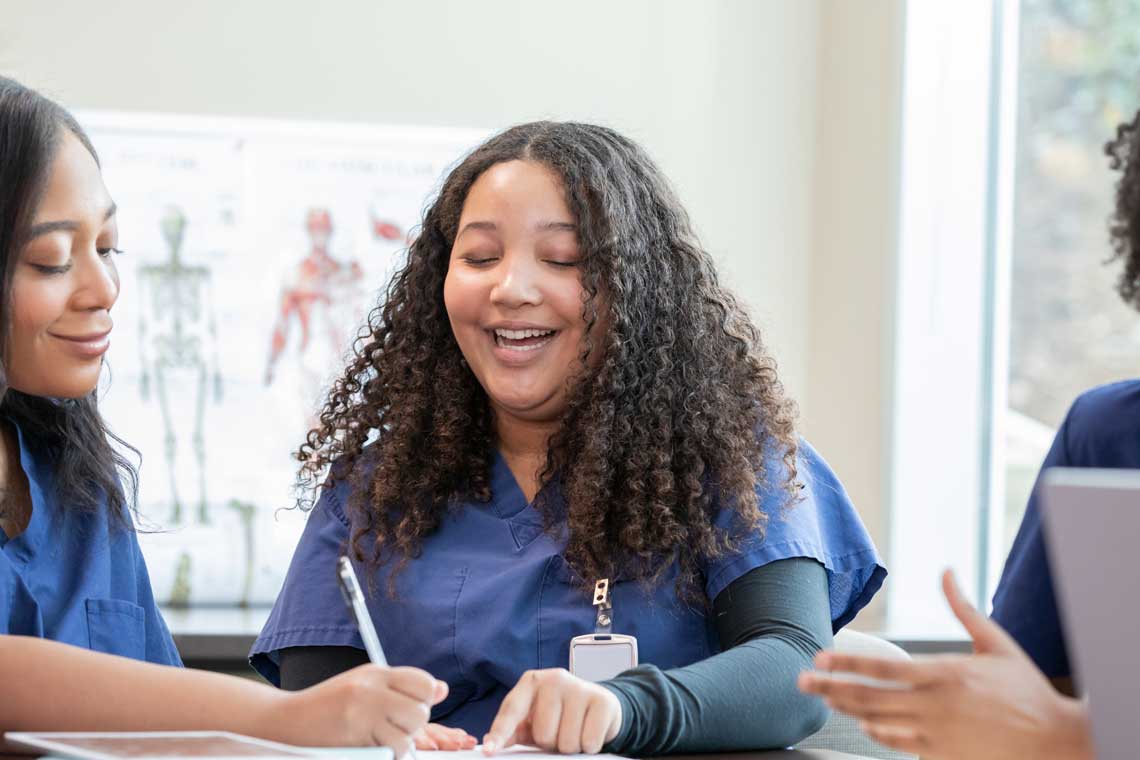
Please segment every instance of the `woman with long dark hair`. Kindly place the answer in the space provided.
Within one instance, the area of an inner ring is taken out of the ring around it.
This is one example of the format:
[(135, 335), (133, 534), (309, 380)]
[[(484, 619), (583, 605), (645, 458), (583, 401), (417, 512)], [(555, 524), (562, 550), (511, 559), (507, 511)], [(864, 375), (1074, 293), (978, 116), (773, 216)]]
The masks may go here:
[(132, 523), (136, 470), (117, 449), (97, 409), (96, 387), (112, 330), (111, 310), (118, 296), (116, 207), (104, 185), (94, 148), (74, 119), (55, 103), (9, 79), (0, 77), (0, 693), (0, 730), (224, 729), (302, 744), (388, 744), (401, 752), (426, 719), (427, 706), (442, 697), (444, 687), (422, 671), (365, 666), (315, 689), (293, 695), (239, 678), (182, 670), (179, 656), (154, 600)]
[[(371, 611), (391, 662), (421, 666), (451, 686), (418, 746), (455, 748), (483, 737), (487, 752), (519, 741), (565, 752), (657, 753), (786, 746), (817, 729), (826, 713), (795, 690), (795, 674), (874, 595), (886, 573), (840, 484), (820, 456), (796, 435), (794, 411), (754, 325), (722, 282), (667, 181), (639, 146), (611, 130), (586, 124), (539, 122), (511, 128), (471, 152), (447, 177), (384, 300), (372, 313), (351, 360), (299, 453), (302, 485), (312, 487), (330, 469), (273, 612), (250, 656), (260, 673), (289, 689), (308, 686), (364, 660), (360, 639), (342, 607), (330, 568), (347, 545), (372, 589)], [(622, 648), (635, 637), (637, 657)]]

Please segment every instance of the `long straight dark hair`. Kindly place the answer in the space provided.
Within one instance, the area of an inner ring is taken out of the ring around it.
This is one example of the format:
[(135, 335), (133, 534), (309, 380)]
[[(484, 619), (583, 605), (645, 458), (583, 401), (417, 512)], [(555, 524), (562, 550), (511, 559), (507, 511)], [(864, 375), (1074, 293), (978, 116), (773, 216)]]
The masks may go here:
[(13, 275), (62, 136), (70, 131), (99, 162), (91, 141), (73, 117), (58, 104), (11, 79), (0, 77), (0, 416), (17, 425), (33, 446), (49, 452), (55, 463), (53, 488), (59, 503), (69, 510), (96, 512), (106, 507), (113, 525), (129, 528), (137, 494), (137, 469), (131, 460), (113, 446), (111, 441), (137, 456), (137, 451), (111, 433), (98, 412), (95, 391), (80, 399), (57, 399), (34, 396), (9, 388), (4, 363), (11, 326), (11, 292)]

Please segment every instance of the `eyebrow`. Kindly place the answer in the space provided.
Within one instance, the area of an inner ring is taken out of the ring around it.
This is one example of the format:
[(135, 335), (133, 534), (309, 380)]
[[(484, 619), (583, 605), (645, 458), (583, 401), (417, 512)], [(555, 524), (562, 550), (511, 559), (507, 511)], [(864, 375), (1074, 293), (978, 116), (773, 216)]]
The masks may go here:
[[(43, 235), (61, 231), (74, 232), (80, 227), (79, 221), (69, 220), (60, 220), (40, 223), (32, 226), (29, 231), (26, 239), (31, 240)], [(117, 204), (112, 203), (104, 214), (102, 222), (105, 222), (117, 213)]]
[(541, 223), (538, 227), (539, 230), (546, 231), (567, 231), (577, 233), (578, 227), (576, 224), (568, 222), (549, 221)]
[(486, 221), (472, 221), (463, 226), (463, 227), (456, 236), (457, 238), (463, 235), (466, 231), (472, 230), (495, 231), (497, 227), (494, 222)]
[[(570, 222), (552, 221), (547, 221), (539, 224), (536, 228), (541, 231), (567, 231), (576, 233), (578, 230), (578, 225)], [(472, 221), (463, 226), (463, 227), (456, 236), (457, 238), (469, 230), (496, 231), (497, 227), (495, 223), (491, 221)]]

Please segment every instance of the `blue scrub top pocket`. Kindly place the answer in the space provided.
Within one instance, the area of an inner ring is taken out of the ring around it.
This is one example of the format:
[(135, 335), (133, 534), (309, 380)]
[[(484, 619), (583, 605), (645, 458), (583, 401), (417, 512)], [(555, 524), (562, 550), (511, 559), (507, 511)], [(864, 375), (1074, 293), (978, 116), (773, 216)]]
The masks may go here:
[(146, 654), (145, 623), (145, 612), (141, 606), (129, 601), (118, 599), (86, 599), (87, 622), (89, 631), (89, 648), (95, 651), (143, 660)]

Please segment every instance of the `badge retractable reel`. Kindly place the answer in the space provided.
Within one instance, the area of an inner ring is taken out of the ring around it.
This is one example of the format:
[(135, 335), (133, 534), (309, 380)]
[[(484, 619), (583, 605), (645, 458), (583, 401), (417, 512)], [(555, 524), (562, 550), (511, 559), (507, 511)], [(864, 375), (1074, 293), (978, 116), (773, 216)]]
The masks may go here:
[(596, 610), (595, 633), (576, 636), (570, 641), (569, 669), (576, 676), (595, 682), (611, 678), (638, 665), (637, 639), (633, 636), (613, 633), (614, 612), (609, 587), (609, 579), (601, 579), (595, 585), (593, 604)]

